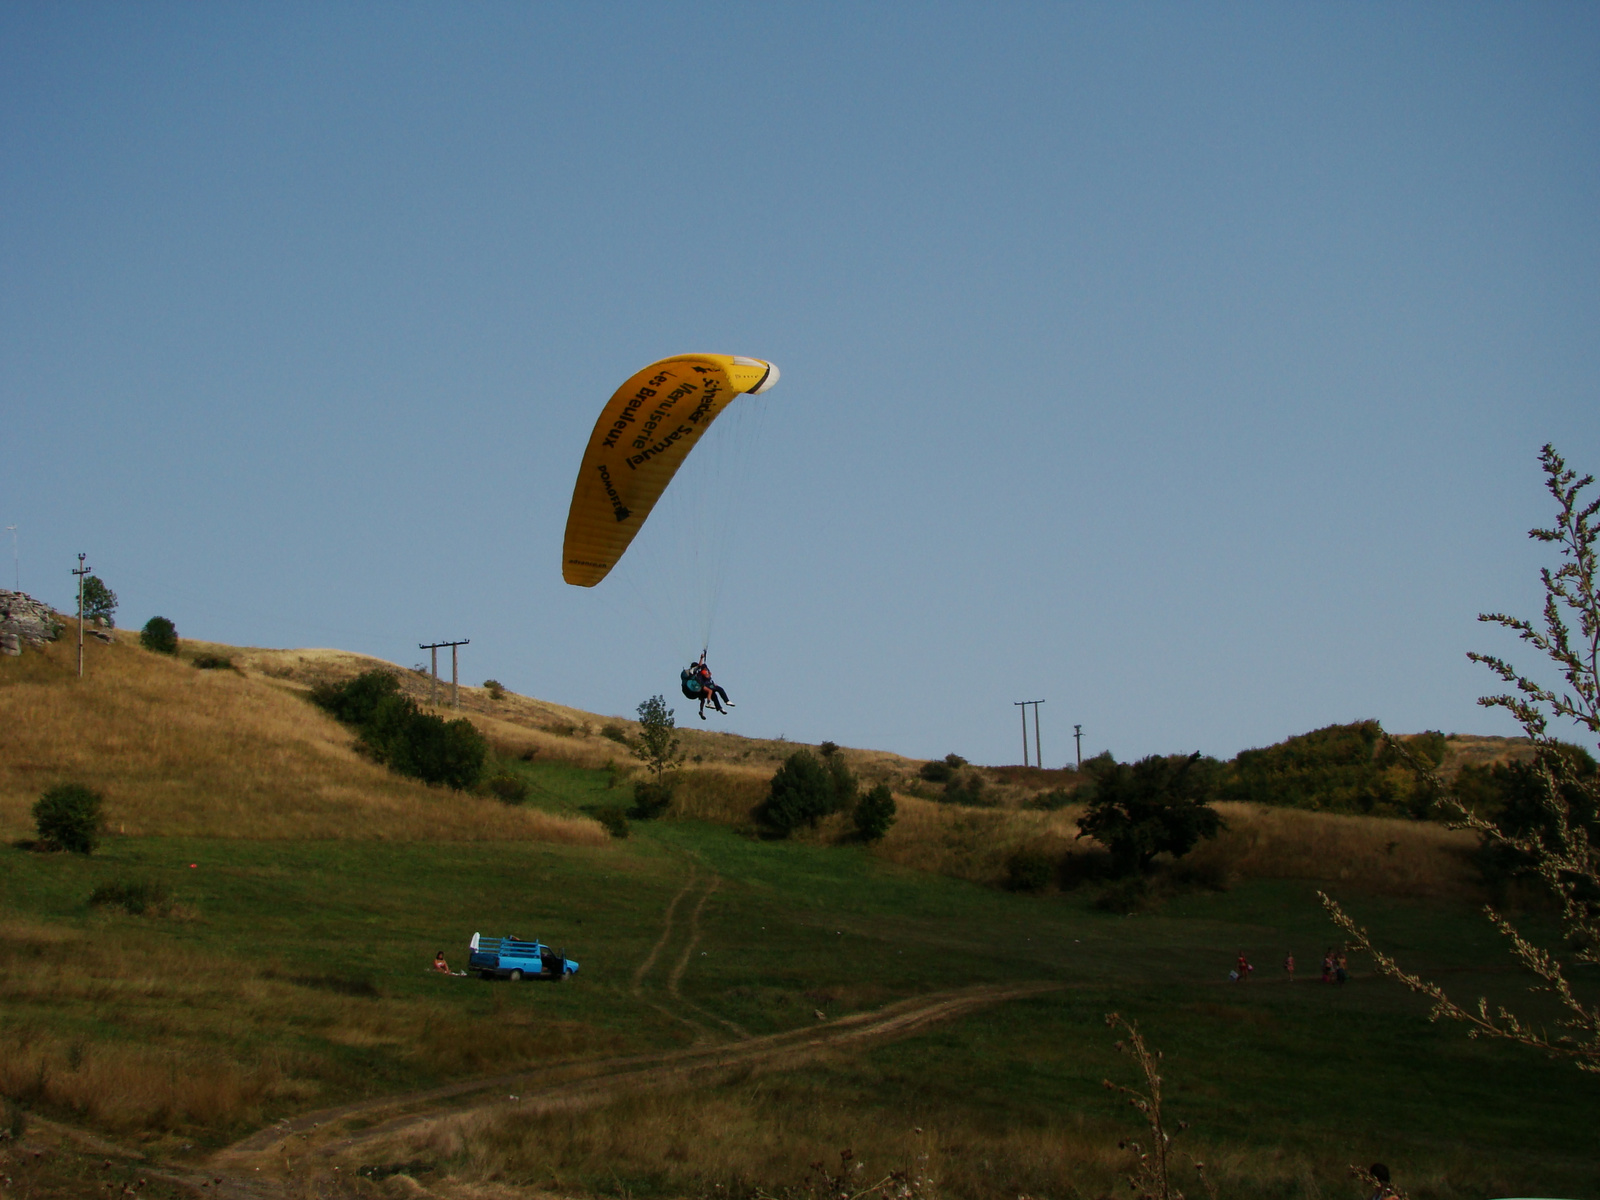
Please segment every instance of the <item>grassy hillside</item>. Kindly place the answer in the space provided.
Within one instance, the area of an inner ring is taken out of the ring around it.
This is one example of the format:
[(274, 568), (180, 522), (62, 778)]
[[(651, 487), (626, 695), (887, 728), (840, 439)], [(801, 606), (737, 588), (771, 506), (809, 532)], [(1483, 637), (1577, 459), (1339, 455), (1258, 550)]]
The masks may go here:
[(306, 702), (293, 683), (260, 671), (198, 670), (187, 660), (146, 652), (124, 633), (116, 644), (86, 644), (87, 677), (76, 677), (75, 646), (63, 641), (0, 661), (0, 724), (6, 731), (6, 752), (0, 756), (0, 837), (21, 838), (33, 828), (28, 810), (42, 791), (58, 782), (82, 782), (103, 792), (111, 833), (267, 838), (526, 839), (602, 844), (606, 835), (590, 821), (439, 791), (395, 776), (356, 753), (349, 732)]
[[(1124, 917), (1097, 907), (1094, 887), (1019, 896), (994, 887), (1019, 848), (1072, 855), (1075, 811), (1021, 806), (1061, 777), (997, 779), (1017, 796), (994, 808), (961, 807), (912, 795), (920, 762), (846, 749), (858, 772), (897, 784), (901, 818), (879, 846), (846, 844), (836, 823), (783, 843), (741, 833), (772, 769), (794, 746), (693, 730), (677, 815), (610, 840), (581, 811), (625, 798), (628, 754), (605, 728), (628, 723), (524, 698), (463, 689), (463, 710), (536, 790), (525, 806), (419, 786), (388, 774), (351, 749), (351, 735), (303, 699), (307, 685), (375, 665), (339, 652), (183, 648), (232, 658), (239, 670), (203, 670), (126, 645), (92, 646), (88, 680), (74, 678), (69, 646), (0, 661), (0, 817), (7, 841), (29, 833), (28, 806), (43, 787), (71, 777), (104, 790), (114, 835), (91, 857), (0, 849), (0, 1090), (33, 1146), (58, 1146), (53, 1168), (0, 1154), (36, 1196), (99, 1194), (111, 1161), (153, 1177), (150, 1194), (499, 1197), (779, 1195), (848, 1147), (872, 1175), (902, 1167), (929, 1181), (919, 1195), (995, 1199), (1113, 1195), (1135, 1117), (1100, 1080), (1136, 1081), (1102, 1022), (1109, 1010), (1131, 1015), (1163, 1053), (1171, 1109), (1229, 1197), (1349, 1196), (1345, 1164), (1384, 1159), (1415, 1197), (1600, 1194), (1600, 1161), (1589, 1130), (1600, 1081), (1427, 1021), (1424, 1006), (1354, 963), (1344, 988), (1315, 982), (1316, 962), (1335, 937), (1313, 894), (1327, 887), (1411, 965), (1496, 1001), (1520, 994), (1497, 937), (1480, 918), (1463, 836), (1426, 823), (1226, 803), (1228, 832), (1193, 856), (1208, 886), (1173, 887), (1153, 909)], [(567, 985), (497, 984), (429, 972), (436, 949), (460, 967), (472, 931), (544, 937), (584, 965)], [(88, 902), (97, 887), (118, 881), (153, 884), (172, 900), (141, 917)], [(1259, 968), (1250, 984), (1229, 984), (1226, 971), (1242, 949)], [(935, 1015), (896, 1026), (897, 1004)], [(1280, 965), (1292, 951), (1302, 978), (1291, 986)], [(888, 1013), (870, 1038), (851, 1021)], [(244, 1182), (199, 1192), (200, 1177)], [(409, 1179), (369, 1183), (360, 1169)]]

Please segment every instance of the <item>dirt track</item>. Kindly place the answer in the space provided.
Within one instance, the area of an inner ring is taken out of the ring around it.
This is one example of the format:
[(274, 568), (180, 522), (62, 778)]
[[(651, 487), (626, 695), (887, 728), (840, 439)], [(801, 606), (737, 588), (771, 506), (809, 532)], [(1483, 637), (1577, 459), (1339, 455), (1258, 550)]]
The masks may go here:
[(488, 1107), (502, 1106), (528, 1112), (588, 1107), (624, 1092), (664, 1091), (711, 1084), (736, 1074), (788, 1067), (839, 1049), (905, 1037), (935, 1023), (1002, 1002), (1058, 989), (1052, 982), (981, 986), (913, 998), (872, 1012), (849, 1015), (817, 1026), (712, 1046), (699, 1046), (654, 1054), (577, 1062), (541, 1070), (483, 1079), (328, 1109), (270, 1127), (218, 1153), (211, 1162), (217, 1170), (239, 1171), (276, 1160), (284, 1144), (292, 1140), (331, 1156), (343, 1157)]

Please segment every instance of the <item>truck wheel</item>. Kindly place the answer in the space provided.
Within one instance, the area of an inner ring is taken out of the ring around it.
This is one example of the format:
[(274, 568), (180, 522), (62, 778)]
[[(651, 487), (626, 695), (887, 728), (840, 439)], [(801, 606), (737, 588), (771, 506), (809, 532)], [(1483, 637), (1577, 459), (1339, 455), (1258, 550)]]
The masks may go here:
[(509, 974), (509, 979), (514, 982), (521, 981), (523, 978), (523, 972), (519, 969), (512, 969)]

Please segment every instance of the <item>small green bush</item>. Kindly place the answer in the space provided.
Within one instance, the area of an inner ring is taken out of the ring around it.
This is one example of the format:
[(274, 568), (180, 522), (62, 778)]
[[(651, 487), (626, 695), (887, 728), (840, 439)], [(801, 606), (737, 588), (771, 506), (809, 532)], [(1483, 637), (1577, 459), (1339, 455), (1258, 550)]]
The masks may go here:
[(621, 806), (603, 806), (594, 810), (595, 818), (613, 838), (626, 839), (630, 833), (627, 813)]
[(1057, 811), (1073, 802), (1073, 792), (1058, 788), (1037, 794), (1028, 801), (1026, 806), (1031, 809), (1045, 811)]
[(162, 884), (152, 881), (117, 879), (96, 886), (89, 898), (89, 905), (96, 907), (120, 908), (132, 915), (162, 915), (171, 909), (171, 901), (168, 891)]
[(47, 790), (34, 805), (32, 811), (41, 843), (47, 848), (54, 848), (89, 855), (97, 845), (102, 826), (102, 798), (100, 794), (81, 784), (62, 784)]
[(1056, 873), (1056, 864), (1050, 855), (1039, 849), (1022, 848), (1014, 852), (1007, 860), (1005, 885), (1008, 890), (1020, 892), (1039, 892), (1049, 885)]
[(982, 776), (973, 771), (965, 771), (954, 774), (946, 784), (943, 798), (943, 802), (978, 807), (987, 806), (986, 783)]
[(602, 736), (626, 747), (631, 747), (625, 727), (615, 722), (611, 722), (603, 726), (600, 732)]
[(857, 837), (866, 842), (876, 842), (884, 837), (896, 819), (896, 805), (890, 790), (886, 784), (880, 783), (862, 795), (856, 804), (852, 815)]
[(785, 838), (800, 826), (813, 825), (822, 817), (834, 811), (835, 779), (810, 750), (802, 749), (789, 754), (770, 781), (768, 796), (757, 811), (758, 822), (771, 834)]
[(176, 626), (170, 619), (160, 616), (154, 616), (146, 623), (140, 634), (140, 643), (143, 648), (154, 652), (172, 655), (177, 655), (179, 642)]
[(497, 702), (502, 701), (505, 697), (506, 692), (503, 686), (499, 681), (492, 679), (484, 680), (482, 687), (489, 693), (491, 699)]
[(469, 789), (479, 781), (488, 751), (487, 740), (464, 718), (446, 722), (442, 717), (422, 712), (411, 698), (401, 692), (398, 679), (388, 671), (372, 670), (342, 684), (322, 684), (313, 688), (310, 699), (342, 722), (358, 729), (363, 744), (373, 756), (396, 772), (459, 790)]
[(634, 783), (634, 803), (627, 815), (636, 820), (648, 820), (661, 816), (670, 808), (673, 797), (673, 783), (669, 778), (659, 781), (641, 780)]
[(918, 773), (923, 780), (934, 783), (944, 783), (950, 780), (954, 772), (952, 766), (941, 760), (933, 760), (923, 764)]
[(193, 666), (202, 670), (234, 670), (235, 666), (231, 657), (207, 653), (196, 655), (192, 662)]
[(819, 744), (819, 750), (824, 758), (829, 758), (837, 753), (839, 749), (838, 744), (830, 740), (825, 740)]
[(524, 780), (508, 773), (500, 773), (487, 780), (488, 791), (506, 804), (516, 805), (524, 803), (529, 797), (531, 790), (530, 785)]
[(1098, 910), (1111, 913), (1126, 915), (1141, 911), (1148, 907), (1151, 899), (1149, 886), (1142, 876), (1131, 876), (1108, 885), (1094, 901), (1093, 906)]

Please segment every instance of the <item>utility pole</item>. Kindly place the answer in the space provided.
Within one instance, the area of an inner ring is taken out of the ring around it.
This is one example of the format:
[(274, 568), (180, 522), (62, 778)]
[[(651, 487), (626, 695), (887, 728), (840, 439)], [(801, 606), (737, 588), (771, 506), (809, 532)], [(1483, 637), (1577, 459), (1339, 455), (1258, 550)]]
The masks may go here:
[(80, 553), (78, 557), (80, 566), (72, 572), (78, 578), (78, 635), (77, 658), (77, 673), (80, 678), (84, 675), (84, 579), (93, 570), (85, 565), (86, 554)]
[(1081, 724), (1074, 724), (1074, 738), (1076, 745), (1076, 750), (1077, 768), (1081, 769), (1082, 764), (1081, 745)]
[(437, 652), (439, 648), (447, 647), (451, 649), (452, 684), (452, 707), (459, 710), (458, 669), (457, 647), (471, 643), (469, 638), (458, 641), (451, 641), (428, 644), (419, 644), (419, 648), (429, 649), (432, 653), (432, 682), (430, 690), (430, 704), (437, 704), (438, 671)]
[(1027, 708), (1030, 704), (1034, 706), (1035, 724), (1035, 733), (1034, 744), (1036, 765), (1042, 768), (1042, 752), (1039, 748), (1039, 726), (1038, 705), (1047, 701), (1041, 700), (1014, 702), (1014, 706), (1021, 707), (1023, 747), (1024, 751), (1024, 766), (1030, 765), (1028, 755), (1027, 722)]

